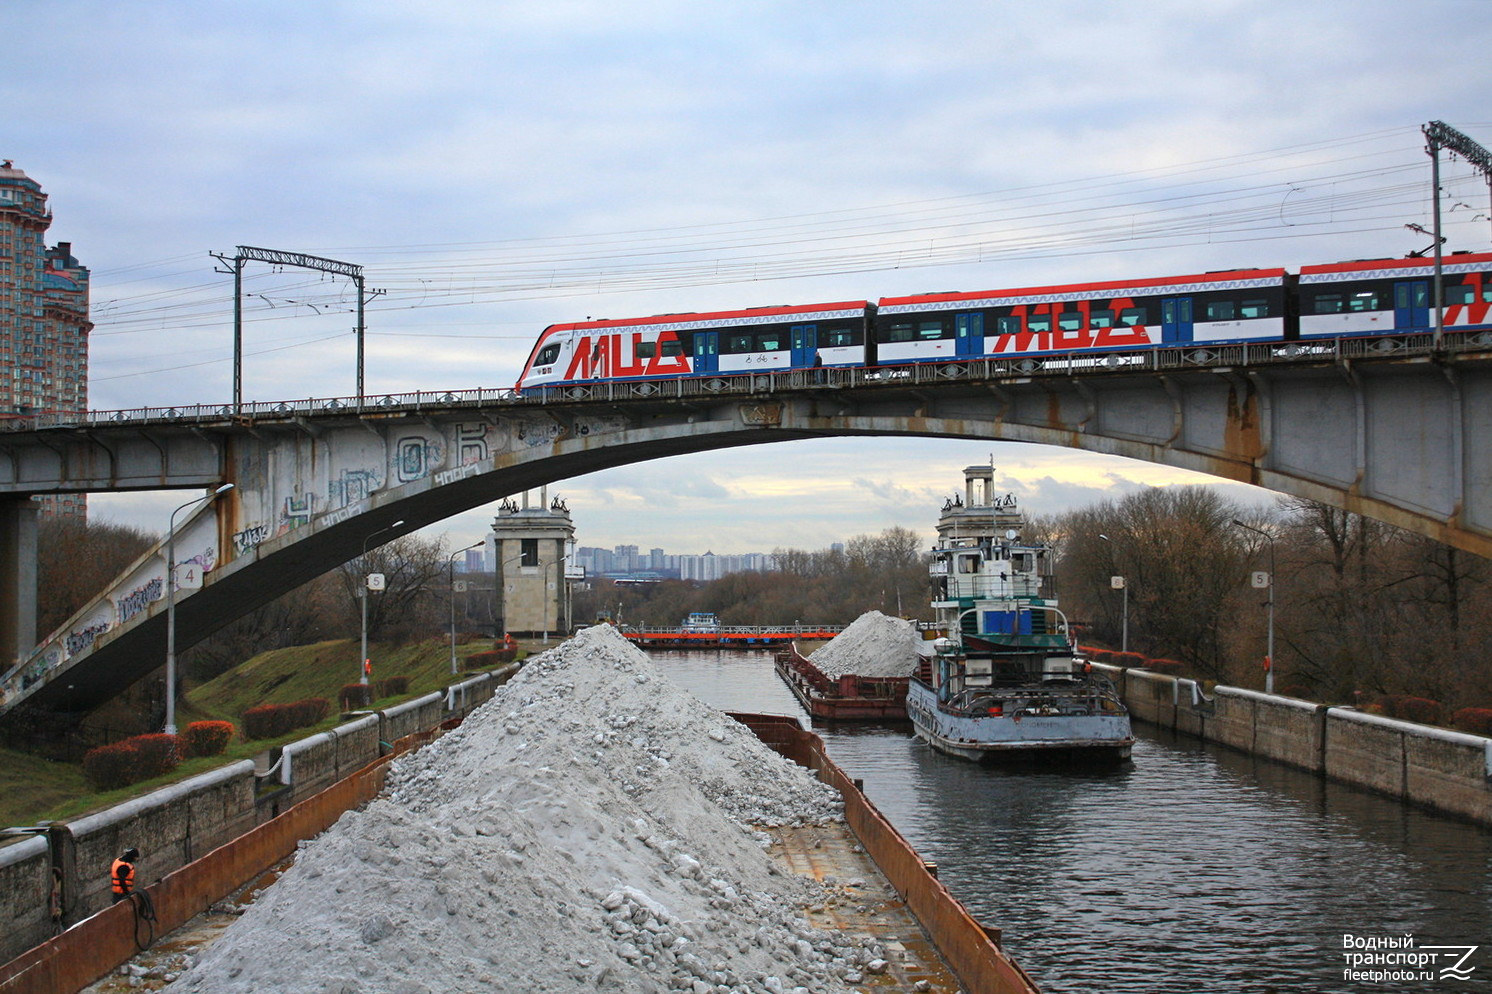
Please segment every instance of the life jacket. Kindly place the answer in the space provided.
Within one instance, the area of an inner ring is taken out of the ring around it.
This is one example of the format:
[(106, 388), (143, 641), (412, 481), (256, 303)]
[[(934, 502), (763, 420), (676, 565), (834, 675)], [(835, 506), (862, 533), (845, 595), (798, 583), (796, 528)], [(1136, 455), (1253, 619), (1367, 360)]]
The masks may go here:
[(132, 892), (135, 875), (135, 869), (134, 865), (120, 858), (113, 860), (110, 873), (112, 890), (114, 894), (128, 894)]

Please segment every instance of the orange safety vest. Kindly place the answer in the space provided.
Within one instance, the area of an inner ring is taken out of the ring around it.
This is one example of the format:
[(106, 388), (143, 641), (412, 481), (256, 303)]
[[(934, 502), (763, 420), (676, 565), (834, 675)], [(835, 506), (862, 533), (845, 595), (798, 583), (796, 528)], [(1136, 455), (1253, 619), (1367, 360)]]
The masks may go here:
[(111, 866), (111, 877), (112, 893), (120, 895), (132, 893), (135, 874), (135, 868), (133, 864), (117, 858)]

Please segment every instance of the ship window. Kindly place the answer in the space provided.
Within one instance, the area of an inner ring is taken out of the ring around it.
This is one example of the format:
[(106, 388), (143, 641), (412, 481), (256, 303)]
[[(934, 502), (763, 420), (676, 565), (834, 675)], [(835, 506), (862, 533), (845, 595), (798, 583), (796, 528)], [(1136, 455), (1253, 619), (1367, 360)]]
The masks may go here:
[(965, 574), (972, 574), (979, 572), (980, 557), (976, 555), (964, 555), (958, 557), (958, 572)]

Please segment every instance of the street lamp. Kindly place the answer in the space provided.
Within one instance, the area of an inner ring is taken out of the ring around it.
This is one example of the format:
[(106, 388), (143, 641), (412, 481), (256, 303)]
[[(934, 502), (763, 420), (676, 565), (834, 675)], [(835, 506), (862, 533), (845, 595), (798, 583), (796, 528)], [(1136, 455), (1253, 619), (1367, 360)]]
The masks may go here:
[[(1120, 589), (1122, 593), (1122, 632), (1121, 651), (1127, 653), (1128, 633), (1128, 590), (1126, 578), (1121, 575), (1110, 576), (1111, 589)], [(1106, 542), (1112, 543), (1107, 535), (1101, 534), (1098, 537)]]
[[(367, 630), (369, 582), (372, 574), (364, 574), (360, 595), (362, 600), (361, 623), (361, 648), (359, 670), (359, 682), (364, 685), (368, 685), (370, 664), (367, 645)], [(404, 524), (405, 520), (401, 519), (371, 533), (365, 538), (360, 556), (360, 567), (366, 568), (365, 558), (369, 544), (373, 538), (385, 532), (390, 531)]]
[(181, 510), (203, 501), (210, 502), (233, 488), (235, 484), (225, 483), (210, 494), (204, 495), (182, 504), (173, 511), (169, 520), (166, 555), (167, 563), (167, 629), (166, 680), (166, 710), (164, 732), (170, 735), (176, 734), (175, 707), (176, 660), (175, 655), (175, 614), (176, 564), (174, 558), (174, 541), (175, 517)]
[(1268, 542), (1269, 548), (1270, 567), (1268, 573), (1253, 572), (1252, 579), (1253, 587), (1267, 590), (1266, 598), (1267, 616), (1267, 641), (1265, 663), (1265, 693), (1273, 694), (1274, 618), (1274, 608), (1273, 583), (1276, 567), (1274, 538), (1269, 533), (1234, 519), (1232, 524), (1261, 536)]
[(450, 671), (452, 675), (458, 674), (456, 647), (455, 599), (454, 561), (456, 557), (465, 552), (485, 545), (485, 539), (451, 553), (448, 559), (448, 576), (450, 591)]

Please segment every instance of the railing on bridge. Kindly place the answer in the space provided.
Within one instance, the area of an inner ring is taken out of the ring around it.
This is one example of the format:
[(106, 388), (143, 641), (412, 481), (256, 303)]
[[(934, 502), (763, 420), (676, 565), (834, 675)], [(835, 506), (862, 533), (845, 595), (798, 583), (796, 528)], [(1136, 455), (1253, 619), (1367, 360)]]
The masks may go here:
[(340, 414), (391, 414), (460, 407), (509, 406), (519, 408), (569, 402), (614, 401), (771, 394), (775, 392), (858, 387), (923, 385), (1056, 376), (1126, 374), (1208, 368), (1253, 367), (1347, 361), (1370, 358), (1410, 358), (1484, 351), (1492, 344), (1492, 331), (1445, 333), (1441, 349), (1434, 348), (1432, 333), (1219, 345), (1195, 343), (1182, 346), (1125, 351), (1099, 350), (1051, 355), (948, 359), (895, 366), (855, 367), (694, 376), (660, 380), (608, 381), (531, 389), (519, 393), (513, 388), (482, 388), (249, 403), (235, 411), (232, 405), (186, 405), (66, 414), (54, 412), (0, 413), (0, 431), (152, 424), (192, 424), (334, 416)]

